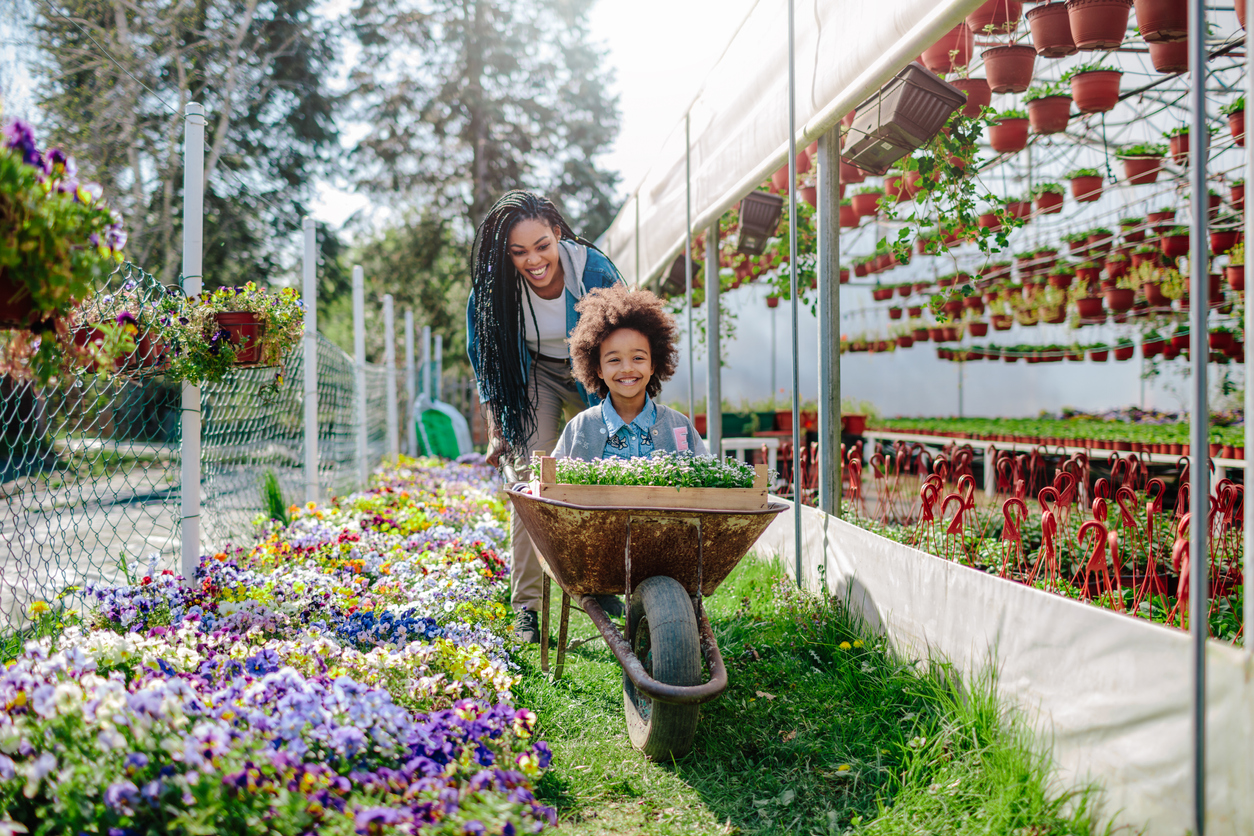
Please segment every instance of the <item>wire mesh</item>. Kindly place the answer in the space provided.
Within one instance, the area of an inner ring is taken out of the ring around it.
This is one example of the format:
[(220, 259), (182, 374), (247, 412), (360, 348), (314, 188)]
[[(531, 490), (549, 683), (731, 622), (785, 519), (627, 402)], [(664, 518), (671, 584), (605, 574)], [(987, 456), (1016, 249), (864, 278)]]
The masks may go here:
[[(31, 603), (63, 597), (70, 607), (81, 603), (85, 584), (120, 582), (126, 576), (122, 561), (149, 560), (155, 570), (178, 569), (181, 509), (180, 384), (167, 382), (148, 358), (131, 356), (107, 376), (81, 372), (44, 388), (8, 377), (0, 377), (0, 616), (11, 629), (26, 624)], [(299, 346), (285, 359), (283, 387), (271, 388), (275, 369), (239, 369), (202, 389), (201, 550), (214, 551), (246, 538), (258, 516), (267, 512), (261, 481), (272, 472), (288, 505), (304, 502), (303, 351)], [(318, 336), (319, 494), (322, 499), (357, 488), (354, 361), (322, 334)], [(383, 367), (366, 366), (368, 460), (373, 466), (386, 454), (386, 387)], [(142, 304), (167, 291), (146, 273), (127, 264), (111, 277), (98, 299), (126, 288)]]

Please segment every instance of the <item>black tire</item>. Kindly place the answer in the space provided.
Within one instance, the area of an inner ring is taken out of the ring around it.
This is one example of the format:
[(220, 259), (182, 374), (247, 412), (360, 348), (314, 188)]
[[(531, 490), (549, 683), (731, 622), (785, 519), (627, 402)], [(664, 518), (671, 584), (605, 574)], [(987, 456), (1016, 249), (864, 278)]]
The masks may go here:
[[(668, 684), (691, 686), (702, 682), (702, 661), (698, 629), (692, 601), (680, 584), (672, 578), (657, 576), (646, 580), (633, 591), (630, 608), (631, 631), (627, 640), (647, 672), (657, 681)], [(624, 704), (631, 743), (653, 760), (666, 761), (683, 757), (691, 750), (699, 712), (698, 705), (677, 705), (655, 701), (637, 690), (624, 673)]]

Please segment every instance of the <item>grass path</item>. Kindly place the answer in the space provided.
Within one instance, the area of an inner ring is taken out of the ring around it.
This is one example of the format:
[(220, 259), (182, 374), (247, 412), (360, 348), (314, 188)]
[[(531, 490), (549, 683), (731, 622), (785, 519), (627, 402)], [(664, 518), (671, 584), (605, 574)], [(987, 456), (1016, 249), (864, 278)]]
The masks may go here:
[(710, 618), (729, 669), (730, 687), (719, 699), (703, 707), (694, 753), (677, 764), (651, 763), (629, 745), (623, 716), (621, 671), (589, 620), (577, 611), (572, 616), (573, 648), (563, 680), (555, 682), (539, 671), (537, 649), (523, 654), (524, 680), (516, 690), (517, 701), (538, 711), (540, 736), (554, 748), (554, 765), (538, 787), (544, 802), (557, 806), (564, 834), (1010, 834), (1036, 836), (1093, 833), (1090, 790), (1058, 797), (1045, 791), (1048, 761), (1034, 751), (1027, 734), (1008, 721), (987, 687), (966, 687), (961, 697), (947, 683), (943, 666), (923, 667), (898, 657), (879, 639), (859, 630), (838, 606), (793, 592), (774, 567), (746, 560), (708, 602)]

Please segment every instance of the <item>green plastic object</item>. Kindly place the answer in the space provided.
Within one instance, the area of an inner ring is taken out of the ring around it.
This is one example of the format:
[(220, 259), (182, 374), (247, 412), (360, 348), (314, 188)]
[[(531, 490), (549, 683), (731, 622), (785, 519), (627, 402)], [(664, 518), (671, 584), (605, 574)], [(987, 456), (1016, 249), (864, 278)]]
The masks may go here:
[(461, 452), (452, 419), (445, 413), (437, 409), (428, 409), (423, 411), (417, 424), (418, 441), (424, 455), (432, 455), (450, 459), (458, 458)]

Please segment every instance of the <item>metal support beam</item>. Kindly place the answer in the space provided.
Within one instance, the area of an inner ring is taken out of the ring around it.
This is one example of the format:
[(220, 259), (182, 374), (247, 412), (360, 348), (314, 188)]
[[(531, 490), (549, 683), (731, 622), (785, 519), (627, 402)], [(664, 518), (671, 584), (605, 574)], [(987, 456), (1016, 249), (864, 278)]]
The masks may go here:
[(401, 414), (405, 422), (406, 454), (412, 457), (417, 455), (417, 439), (414, 406), (417, 398), (414, 317), (412, 309), (407, 309), (404, 316), (405, 378), (406, 401)]
[(798, 282), (796, 269), (797, 255), (796, 156), (795, 53), (795, 1), (788, 1), (788, 166), (789, 176), (788, 203), (790, 238), (789, 266), (790, 290), (792, 381), (793, 487), (794, 513), (795, 579), (799, 587), (803, 586), (802, 567), (802, 495), (801, 448), (804, 440), (801, 431), (800, 418), (801, 408), (799, 390), (799, 343), (798, 338), (799, 316)]
[[(1244, 519), (1243, 578), (1254, 578), (1254, 488), (1254, 452), (1247, 452), (1244, 480)], [(1247, 355), (1245, 363), (1244, 415), (1254, 416), (1254, 360), (1248, 355), (1254, 345), (1254, 319), (1247, 314), (1244, 323), (1245, 332), (1243, 338)], [(1245, 593), (1243, 617), (1246, 650), (1254, 656), (1254, 620), (1254, 595)], [(1254, 62), (1247, 47), (1245, 70), (1245, 96), (1247, 101), (1254, 101)], [(1254, 183), (1254, 143), (1247, 139), (1244, 149), (1246, 157), (1245, 183)], [(1244, 215), (1245, 230), (1244, 241), (1254, 242), (1254, 212), (1246, 211)], [(1254, 451), (1254, 421), (1248, 420), (1244, 424), (1245, 445), (1246, 451)]]
[(717, 219), (707, 230), (704, 276), (705, 302), (707, 309), (707, 433), (709, 452), (717, 458), (722, 458), (721, 445), (722, 440), (721, 354), (720, 334), (721, 324), (720, 296), (721, 284), (719, 250), (719, 223)]
[(394, 306), (393, 297), (389, 294), (385, 294), (382, 299), (383, 305), (385, 382), (387, 398), (386, 407), (386, 449), (389, 462), (394, 463), (398, 460), (399, 446), (398, 401), (394, 322)]
[(303, 262), (304, 348), (303, 378), (304, 384), (304, 452), (305, 492), (306, 502), (317, 502), (319, 498), (319, 452), (317, 335), (316, 228), (314, 219), (306, 217), (303, 222), (304, 241)]
[(694, 364), (695, 342), (693, 319), (693, 271), (692, 248), (692, 213), (691, 150), (689, 135), (689, 115), (685, 113), (685, 188), (686, 222), (684, 251), (685, 259), (685, 300), (687, 332), (688, 382), (688, 418), (695, 421), (695, 368)]
[(839, 126), (835, 126), (818, 139), (817, 182), (817, 216), (818, 326), (819, 330), (818, 351), (818, 507), (827, 514), (839, 516), (841, 499), (841, 461), (840, 452), (841, 430), (840, 329), (840, 224)]
[(362, 266), (354, 265), (352, 269), (352, 295), (354, 334), (354, 361), (356, 424), (356, 454), (359, 486), (363, 489), (367, 487), (369, 479), (368, 426), (368, 397), (366, 379), (366, 341), (364, 307), (364, 272)]
[[(203, 243), (205, 127), (206, 123), (203, 105), (191, 101), (185, 107), (182, 280), (182, 287), (188, 297), (199, 295), (202, 289)], [(181, 390), (180, 435), (181, 479), (181, 543), (180, 568), (185, 584), (193, 583), (200, 556), (201, 452), (201, 388), (184, 383)]]
[(1206, 17), (1204, 0), (1188, 0), (1189, 30), (1188, 48), (1191, 83), (1189, 98), (1191, 117), (1190, 185), (1191, 189), (1190, 291), (1191, 439), (1190, 485), (1189, 624), (1193, 648), (1193, 720), (1194, 836), (1205, 836), (1206, 787), (1206, 642), (1209, 630), (1209, 494), (1208, 439), (1209, 423), (1207, 374), (1209, 354), (1207, 322), (1209, 262), (1207, 180), (1208, 139), (1205, 86), (1207, 54), (1205, 48)]

